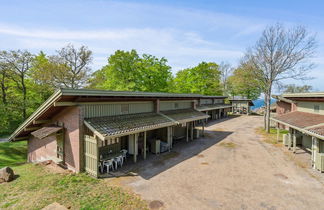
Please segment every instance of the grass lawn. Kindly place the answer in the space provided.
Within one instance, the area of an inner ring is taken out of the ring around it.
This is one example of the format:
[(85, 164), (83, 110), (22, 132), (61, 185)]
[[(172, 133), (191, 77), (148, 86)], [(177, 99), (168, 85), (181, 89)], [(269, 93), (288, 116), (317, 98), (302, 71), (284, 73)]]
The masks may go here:
[(282, 136), (283, 134), (287, 134), (288, 132), (287, 130), (281, 129), (280, 130), (279, 142), (277, 142), (277, 129), (275, 128), (270, 128), (270, 133), (268, 133), (263, 129), (265, 128), (259, 127), (261, 128), (257, 128), (256, 131), (259, 135), (260, 134), (264, 136), (264, 141), (271, 144), (277, 144), (281, 142), (282, 142)]
[(25, 163), (21, 163), (26, 161), (26, 142), (18, 142), (16, 143), (0, 143), (0, 167), (7, 165), (13, 168), (18, 177), (12, 182), (0, 184), (0, 209), (8, 208), (21, 209), (40, 209), (54, 202), (57, 202), (72, 209), (147, 209), (147, 203), (134, 194), (118, 186), (109, 183), (109, 180), (101, 180), (92, 178), (83, 173), (79, 174), (65, 174), (53, 173), (48, 170), (44, 166)]
[(27, 142), (25, 141), (19, 141), (17, 142), (4, 142), (0, 143), (0, 168), (4, 167), (5, 166), (11, 166), (9, 167), (20, 165), (26, 162), (27, 144)]

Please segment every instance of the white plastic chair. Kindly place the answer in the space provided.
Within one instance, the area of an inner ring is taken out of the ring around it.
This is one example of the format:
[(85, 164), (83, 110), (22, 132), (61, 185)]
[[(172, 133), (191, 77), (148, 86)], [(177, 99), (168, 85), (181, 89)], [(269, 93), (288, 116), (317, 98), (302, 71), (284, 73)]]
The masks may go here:
[(120, 165), (121, 168), (123, 164), (123, 156), (121, 155), (114, 158), (114, 159), (116, 163), (116, 167), (118, 165)]
[(114, 170), (113, 161), (114, 160), (107, 160), (103, 162), (103, 167), (107, 166), (106, 167), (107, 169), (107, 174), (108, 174), (111, 167), (113, 171)]
[(126, 162), (127, 156), (127, 152), (129, 152), (125, 149), (123, 149), (120, 151), (122, 154), (122, 159), (125, 159)]

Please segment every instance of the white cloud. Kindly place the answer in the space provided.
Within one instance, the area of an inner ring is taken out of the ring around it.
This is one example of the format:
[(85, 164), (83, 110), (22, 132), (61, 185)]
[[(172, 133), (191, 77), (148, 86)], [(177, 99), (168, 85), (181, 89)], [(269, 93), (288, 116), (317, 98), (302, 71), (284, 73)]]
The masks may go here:
[[(206, 40), (201, 35), (196, 32), (171, 29), (139, 28), (87, 30), (52, 30), (16, 27), (0, 24), (0, 34), (3, 39), (14, 40), (18, 43), (16, 45), (24, 49), (28, 49), (36, 51), (42, 50), (52, 52), (71, 42), (75, 46), (86, 45), (94, 52), (94, 69), (99, 68), (107, 62), (106, 60), (108, 56), (118, 49), (126, 50), (135, 49), (140, 53), (147, 53), (162, 57), (169, 59), (171, 65), (174, 64), (183, 68), (196, 64), (202, 61), (231, 60), (241, 57), (243, 53), (237, 49), (230, 49), (230, 46), (219, 43)], [(104, 59), (97, 59), (96, 57), (106, 58)]]

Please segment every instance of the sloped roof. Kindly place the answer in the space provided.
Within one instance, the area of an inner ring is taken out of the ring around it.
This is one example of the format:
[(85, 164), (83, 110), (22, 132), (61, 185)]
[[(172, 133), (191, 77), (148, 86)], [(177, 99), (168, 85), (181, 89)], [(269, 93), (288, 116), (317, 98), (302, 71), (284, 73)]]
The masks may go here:
[(224, 98), (224, 96), (206, 96), (198, 94), (188, 94), (174, 93), (152, 92), (142, 92), (120, 91), (99, 90), (83, 89), (58, 89), (55, 93), (48, 98), (33, 114), (29, 117), (13, 132), (9, 138), (10, 142), (20, 137), (24, 137), (28, 136), (31, 132), (28, 128), (33, 126), (35, 120), (45, 120), (49, 119), (59, 112), (63, 110), (63, 106), (58, 106), (57, 103), (69, 103), (75, 105), (84, 102), (92, 102), (108, 100), (116, 100), (120, 99), (124, 100), (128, 100), (129, 97), (135, 100), (143, 98), (168, 99), (197, 99), (207, 97), (218, 98)]
[(58, 126), (54, 126), (54, 125), (52, 126), (46, 126), (39, 129), (31, 133), (31, 134), (37, 138), (42, 139), (55, 133), (63, 129), (61, 128), (63, 127)]
[(177, 122), (182, 123), (191, 121), (195, 120), (199, 120), (209, 118), (210, 116), (203, 113), (199, 111), (191, 109), (185, 109), (181, 110), (176, 110), (160, 112), (163, 114)]
[(171, 126), (177, 123), (157, 113), (142, 113), (140, 114), (133, 114), (123, 115), (104, 117), (98, 117), (85, 119), (86, 125), (91, 129), (93, 129), (102, 135), (102, 137), (112, 137), (128, 135), (132, 133), (137, 133), (142, 131), (155, 129), (163, 127)]
[(297, 111), (291, 112), (278, 116), (272, 118), (278, 120), (300, 128), (305, 128), (323, 123), (324, 123), (324, 115), (308, 113), (304, 112)]
[(308, 113), (304, 112), (294, 111), (295, 112), (290, 112), (279, 116), (273, 117), (272, 118), (274, 121), (285, 124), (296, 129), (306, 133), (310, 135), (314, 135), (314, 134), (319, 138), (324, 139), (324, 115)]
[(217, 109), (227, 108), (231, 108), (233, 106), (230, 104), (211, 104), (209, 105), (202, 105), (197, 107), (197, 110), (200, 111), (205, 111)]

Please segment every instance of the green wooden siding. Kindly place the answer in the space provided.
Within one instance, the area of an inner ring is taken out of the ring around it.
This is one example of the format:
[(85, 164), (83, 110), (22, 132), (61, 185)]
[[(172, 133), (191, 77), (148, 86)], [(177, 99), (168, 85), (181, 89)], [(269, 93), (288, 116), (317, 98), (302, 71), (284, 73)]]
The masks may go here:
[(200, 104), (202, 105), (213, 104), (213, 99), (200, 99)]
[(85, 143), (84, 147), (85, 157), (85, 171), (89, 173), (91, 175), (95, 177), (98, 177), (98, 148), (97, 139), (91, 136), (85, 135), (84, 143)]
[(94, 104), (84, 105), (85, 110), (84, 117), (87, 118), (93, 117), (112, 116), (126, 114), (131, 114), (142, 113), (153, 112), (154, 110), (154, 106), (153, 102), (135, 102), (133, 103), (118, 103), (98, 104)]
[[(298, 102), (297, 105), (297, 111), (306, 112), (311, 113), (320, 114), (324, 115), (324, 103), (322, 102)], [(319, 106), (319, 111), (317, 112), (314, 111), (314, 106)]]
[(160, 111), (176, 110), (181, 109), (188, 109), (192, 108), (192, 101), (161, 101), (160, 104)]

